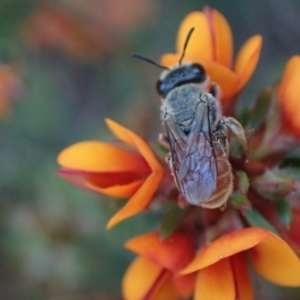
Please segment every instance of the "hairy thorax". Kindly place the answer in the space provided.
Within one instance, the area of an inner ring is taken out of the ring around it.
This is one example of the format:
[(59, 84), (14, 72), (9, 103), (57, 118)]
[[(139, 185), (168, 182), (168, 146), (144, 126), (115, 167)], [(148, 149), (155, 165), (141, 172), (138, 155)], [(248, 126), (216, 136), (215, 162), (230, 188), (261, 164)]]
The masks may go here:
[(190, 126), (195, 116), (195, 112), (197, 106), (201, 100), (200, 96), (203, 92), (202, 88), (197, 84), (189, 84), (187, 85), (178, 87), (169, 92), (168, 97), (164, 100), (161, 108), (162, 118), (163, 121), (168, 120), (172, 120), (172, 122), (180, 127), (183, 132), (189, 131)]

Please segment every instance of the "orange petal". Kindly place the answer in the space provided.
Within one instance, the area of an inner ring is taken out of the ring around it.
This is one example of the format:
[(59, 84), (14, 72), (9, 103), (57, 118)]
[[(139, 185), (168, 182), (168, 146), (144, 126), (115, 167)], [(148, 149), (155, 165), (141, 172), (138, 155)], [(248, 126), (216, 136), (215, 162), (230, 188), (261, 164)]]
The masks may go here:
[(234, 274), (236, 287), (236, 291), (237, 293), (236, 298), (240, 300), (254, 300), (254, 296), (250, 275), (247, 266), (247, 261), (245, 255), (245, 253), (240, 253), (233, 255), (230, 259), (231, 261)]
[(294, 245), (294, 247), (300, 249), (300, 237), (299, 233), (300, 223), (300, 210), (297, 208), (293, 208), (292, 211), (292, 220), (289, 228), (283, 231), (285, 232), (285, 233)]
[[(295, 84), (297, 81), (299, 84), (300, 72), (300, 56), (296, 55), (292, 57), (291, 57), (286, 65), (282, 79), (279, 86), (278, 93), (279, 98), (284, 98), (284, 95), (286, 91), (292, 88), (293, 89), (295, 89), (300, 86)], [(284, 101), (283, 104), (284, 106)]]
[(144, 182), (146, 178), (139, 179), (135, 179), (137, 178), (136, 174), (128, 173), (98, 173), (77, 171), (77, 170), (61, 168), (57, 172), (59, 175), (69, 182), (78, 187), (87, 189), (114, 197), (121, 198), (127, 198), (132, 196)]
[(127, 269), (122, 281), (122, 289), (124, 298), (130, 300), (138, 300), (143, 299), (151, 290), (157, 280), (161, 275), (163, 271), (161, 267), (155, 264), (151, 261), (144, 257), (140, 256), (135, 258)]
[(195, 11), (187, 15), (182, 22), (178, 31), (176, 51), (180, 54), (183, 52), (183, 49), (189, 30), (194, 27), (195, 29), (189, 41), (188, 45), (186, 49), (186, 56), (188, 57), (192, 55), (202, 59), (213, 59), (213, 54), (212, 39), (208, 21), (206, 16), (203, 12)]
[(142, 156), (138, 154), (107, 143), (96, 141), (87, 141), (74, 144), (64, 149), (58, 156), (57, 160), (60, 165), (66, 168), (92, 172), (128, 172), (126, 171), (150, 173), (150, 170), (148, 164)]
[(203, 247), (196, 255), (194, 259), (180, 274), (185, 274), (193, 272), (202, 269), (215, 263), (225, 258), (246, 250), (251, 248), (257, 245), (266, 238), (272, 234), (270, 232), (262, 228), (257, 227), (253, 227), (235, 231), (225, 235), (212, 242), (211, 244)]
[(282, 123), (288, 132), (297, 138), (300, 138), (300, 119), (298, 115), (298, 112), (300, 108), (299, 95), (298, 97), (300, 90), (299, 81), (298, 81), (294, 91), (290, 90), (286, 91), (283, 99), (284, 103), (284, 107), (282, 107), (281, 117)]
[[(216, 83), (220, 86), (221, 90), (221, 99), (223, 103), (230, 101), (236, 93), (236, 88), (238, 80), (238, 76), (234, 72), (228, 68), (218, 63), (211, 60), (200, 59), (197, 55), (191, 56), (185, 56), (183, 62), (189, 62), (198, 63), (203, 66), (211, 81)], [(161, 60), (161, 64), (168, 67), (178, 63), (179, 55), (171, 54), (165, 54)]]
[(259, 244), (250, 250), (252, 261), (254, 268), (259, 274), (275, 284), (280, 285), (289, 286), (293, 287), (300, 286), (300, 262), (298, 257), (287, 243), (279, 237), (272, 233)]
[[(173, 283), (172, 277), (172, 273), (168, 271), (165, 271), (159, 279), (151, 292), (151, 293), (148, 298), (144, 298), (142, 299), (157, 300), (167, 300), (165, 299), (172, 300), (178, 300), (180, 297), (180, 295), (176, 289), (176, 288)], [(145, 275), (147, 276), (147, 272)]]
[(171, 67), (175, 65), (178, 65), (180, 58), (181, 55), (179, 54), (167, 53), (162, 56), (160, 60), (161, 65), (168, 67)]
[(161, 239), (157, 232), (151, 232), (131, 239), (125, 244), (125, 248), (130, 250), (141, 255), (145, 256), (153, 261), (157, 264), (169, 270), (176, 272), (180, 270), (193, 258), (194, 254), (194, 248), (191, 241), (188, 236), (182, 233), (178, 232), (173, 233), (171, 236), (165, 239)]
[(186, 274), (188, 275), (175, 276), (173, 280), (175, 286), (182, 298), (189, 298), (192, 294), (194, 290), (195, 286), (195, 282), (197, 273), (195, 272), (196, 273)]
[(204, 11), (210, 27), (212, 40), (213, 50), (213, 60), (218, 63), (228, 68), (231, 68), (233, 52), (233, 41), (232, 32), (230, 27), (225, 17), (221, 13), (216, 10), (209, 7), (205, 7)]
[(162, 179), (162, 173), (156, 173), (154, 172), (146, 179), (144, 183), (137, 191), (128, 201), (125, 206), (121, 209), (111, 218), (106, 227), (108, 229), (114, 226), (121, 221), (138, 213), (147, 208)]
[(135, 144), (132, 140), (131, 135), (135, 135), (135, 134), (126, 128), (120, 125), (112, 120), (108, 118), (106, 118), (105, 121), (106, 124), (109, 128), (114, 134), (117, 138), (126, 144), (134, 148), (135, 148)]
[(298, 96), (300, 92), (300, 87), (299, 83), (300, 79), (300, 56), (294, 56), (289, 60), (287, 64), (284, 72), (283, 77), (280, 83), (278, 92), (278, 96), (282, 110), (282, 120), (285, 127), (295, 136), (300, 137), (300, 120), (297, 112), (299, 111), (300, 107), (299, 97)]
[(128, 198), (130, 197), (141, 187), (145, 180), (141, 178), (141, 180), (134, 181), (130, 183), (122, 185), (112, 186), (105, 188), (101, 188), (97, 186), (90, 182), (86, 182), (86, 188), (87, 188), (96, 192), (104, 194), (112, 197), (119, 198)]
[(234, 278), (229, 259), (222, 259), (222, 260), (208, 267), (201, 270), (198, 275), (196, 283), (195, 295), (194, 300), (232, 300), (236, 299), (235, 286)]
[(262, 45), (262, 35), (255, 35), (248, 39), (239, 52), (237, 58), (234, 69), (234, 73), (235, 72), (239, 78), (238, 84), (236, 88), (236, 92), (239, 92), (250, 79), (255, 69), (259, 59)]
[(209, 76), (211, 80), (211, 81), (216, 83), (220, 86), (221, 90), (221, 101), (224, 103), (230, 101), (235, 94), (236, 90), (236, 86), (238, 78), (237, 75), (228, 68), (224, 66), (213, 61), (201, 60), (197, 60), (199, 61), (194, 61), (200, 63), (204, 68), (206, 72)]
[(136, 148), (148, 163), (152, 170), (158, 172), (163, 172), (163, 170), (161, 166), (157, 160), (152, 150), (146, 142), (138, 136), (131, 131), (113, 121), (109, 119), (105, 119), (107, 125), (110, 129), (119, 139), (135, 148)]

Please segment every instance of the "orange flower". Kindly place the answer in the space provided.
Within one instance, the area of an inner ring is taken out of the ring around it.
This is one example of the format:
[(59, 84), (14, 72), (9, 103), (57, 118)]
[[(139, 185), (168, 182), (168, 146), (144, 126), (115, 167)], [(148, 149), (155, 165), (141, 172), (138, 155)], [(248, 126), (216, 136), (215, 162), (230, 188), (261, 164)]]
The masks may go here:
[(121, 198), (130, 198), (124, 207), (112, 217), (106, 228), (110, 228), (122, 220), (132, 216), (147, 208), (151, 200), (163, 177), (163, 170), (151, 149), (145, 141), (129, 130), (106, 118), (106, 124), (115, 135), (126, 145), (134, 149), (128, 150), (122, 147), (107, 143), (98, 141), (86, 141), (75, 144), (63, 150), (59, 155), (57, 161), (63, 167), (58, 170), (58, 174), (70, 182), (78, 186), (114, 197)]
[(299, 99), (300, 91), (300, 84), (299, 86), (300, 78), (300, 56), (293, 56), (288, 62), (285, 68), (284, 74), (282, 79), (279, 85), (278, 94), (279, 102), (282, 112), (282, 118), (283, 126), (293, 135), (300, 138), (300, 121), (298, 112), (300, 108), (300, 97)]
[(259, 274), (268, 280), (276, 284), (293, 287), (300, 286), (300, 262), (297, 256), (285, 241), (276, 235), (267, 230), (262, 228), (255, 227), (240, 230), (230, 233), (219, 238), (210, 244), (202, 248), (196, 255), (194, 259), (180, 274), (188, 274), (199, 270), (196, 281), (195, 296), (195, 300), (218, 299), (234, 299), (249, 300), (254, 299), (249, 273), (247, 267), (247, 259), (246, 254), (248, 254), (252, 263), (254, 270)]
[(22, 84), (20, 72), (17, 66), (13, 64), (4, 64), (0, 63), (0, 119), (3, 119), (9, 116), (11, 112), (12, 104), (15, 101), (20, 97), (22, 90)]
[(258, 35), (253, 36), (247, 41), (239, 52), (236, 61), (232, 67), (233, 51), (233, 39), (231, 29), (225, 17), (217, 10), (206, 7), (203, 12), (195, 11), (189, 14), (182, 22), (180, 26), (177, 39), (176, 54), (165, 54), (161, 60), (162, 65), (170, 67), (170, 66), (178, 64), (188, 32), (193, 27), (195, 28), (186, 50), (184, 61), (191, 62), (196, 62), (203, 65), (211, 80), (219, 84), (222, 91), (222, 102), (228, 102), (241, 91), (252, 75), (256, 67), (260, 54), (262, 43), (262, 37)]
[(42, 50), (59, 50), (66, 54), (78, 59), (88, 60), (98, 59), (104, 53), (110, 52), (122, 49), (128, 37), (135, 28), (152, 20), (155, 12), (158, 7), (158, 3), (152, 0), (96, 0), (94, 1), (71, 1), (66, 5), (49, 3), (40, 5), (36, 12), (31, 16), (24, 28), (23, 34), (26, 41), (29, 46)]
[(179, 275), (180, 270), (189, 263), (194, 256), (195, 251), (192, 243), (189, 237), (182, 232), (175, 232), (169, 237), (162, 240), (157, 232), (151, 232), (134, 238), (128, 241), (125, 245), (126, 248), (140, 255), (131, 263), (124, 276), (122, 284), (123, 293), (125, 300), (138, 300), (142, 299), (155, 300), (174, 300), (182, 297), (186, 298), (190, 297), (194, 288), (195, 274)]
[(283, 228), (285, 229), (284, 232), (288, 237), (293, 245), (299, 253), (300, 249), (300, 238), (299, 234), (300, 222), (300, 209), (298, 208), (293, 208), (292, 211), (292, 219), (289, 228)]

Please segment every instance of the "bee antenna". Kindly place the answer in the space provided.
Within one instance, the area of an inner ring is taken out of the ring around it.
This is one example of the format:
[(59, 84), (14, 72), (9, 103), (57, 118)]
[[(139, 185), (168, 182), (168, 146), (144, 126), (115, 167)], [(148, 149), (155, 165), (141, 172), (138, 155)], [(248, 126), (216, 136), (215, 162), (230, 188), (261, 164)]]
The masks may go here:
[(160, 68), (169, 70), (169, 68), (161, 65), (150, 59), (141, 55), (135, 53), (131, 53), (131, 55), (132, 57), (140, 59), (152, 64)]
[(191, 36), (195, 28), (193, 26), (189, 31), (187, 36), (185, 42), (183, 50), (181, 57), (179, 61), (179, 65), (181, 65), (183, 58), (184, 58), (186, 49)]

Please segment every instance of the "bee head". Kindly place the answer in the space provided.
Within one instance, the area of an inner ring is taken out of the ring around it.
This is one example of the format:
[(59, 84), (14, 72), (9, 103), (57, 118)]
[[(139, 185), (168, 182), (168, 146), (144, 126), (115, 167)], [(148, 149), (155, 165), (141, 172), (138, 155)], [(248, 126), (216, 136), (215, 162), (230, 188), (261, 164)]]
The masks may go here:
[(182, 54), (179, 60), (179, 64), (171, 69), (165, 66), (161, 65), (150, 59), (141, 55), (134, 53), (131, 54), (133, 57), (138, 58), (154, 65), (160, 68), (167, 70), (168, 71), (163, 72), (160, 78), (157, 83), (157, 89), (158, 93), (164, 97), (172, 90), (176, 87), (183, 86), (181, 85), (192, 83), (204, 83), (207, 78), (204, 68), (200, 64), (194, 63), (193, 64), (189, 63), (182, 63), (188, 43), (193, 32), (195, 28), (194, 27), (189, 30), (184, 45)]
[(199, 64), (184, 63), (162, 73), (160, 78), (157, 83), (157, 91), (161, 96), (166, 97), (167, 94), (176, 87), (191, 83), (204, 83), (207, 78), (204, 68)]

